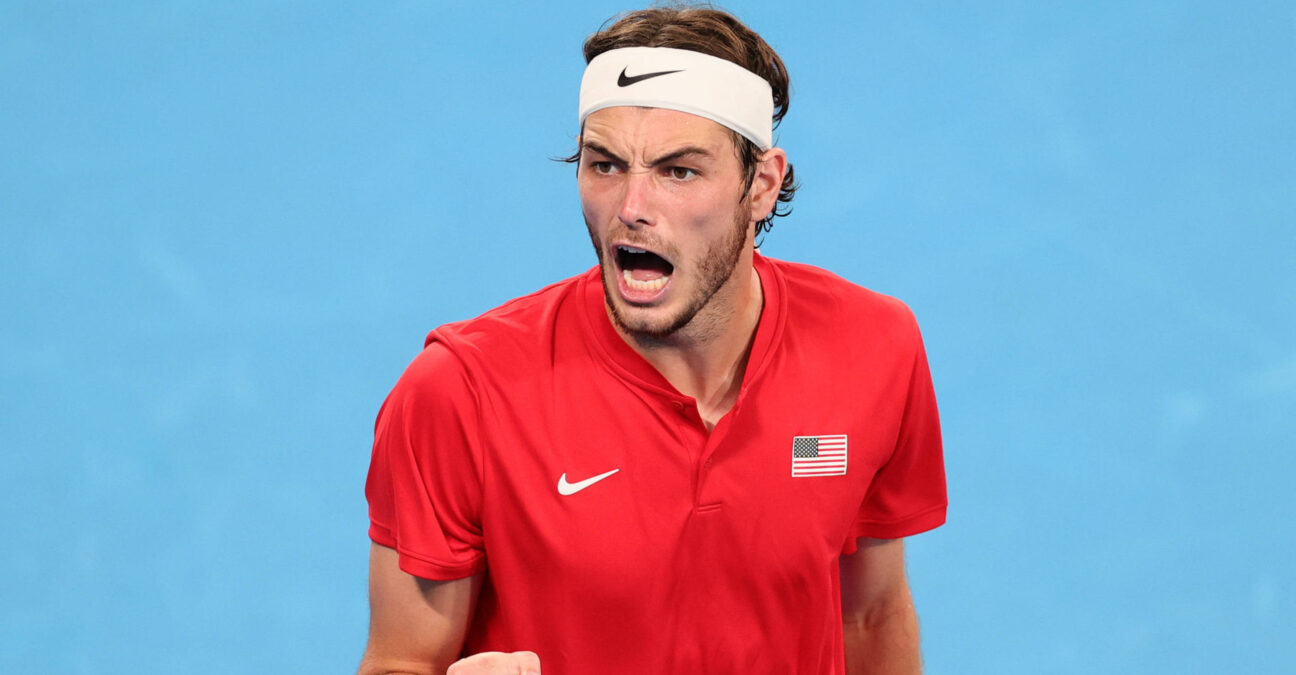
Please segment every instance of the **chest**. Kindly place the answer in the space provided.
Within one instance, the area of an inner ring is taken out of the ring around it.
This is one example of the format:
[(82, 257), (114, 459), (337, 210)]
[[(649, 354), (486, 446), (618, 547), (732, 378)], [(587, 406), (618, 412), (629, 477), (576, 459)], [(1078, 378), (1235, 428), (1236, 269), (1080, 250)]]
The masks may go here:
[(679, 594), (681, 584), (713, 589), (787, 585), (787, 592), (823, 582), (837, 558), (873, 476), (893, 448), (899, 419), (880, 383), (838, 384), (842, 378), (801, 368), (793, 378), (774, 372), (743, 392), (734, 408), (709, 432), (690, 400), (633, 386), (605, 373), (555, 374), (534, 384), (514, 383), (507, 399), (486, 405), (490, 437), (483, 440), (487, 473), (482, 525), (493, 570), (525, 570), (557, 588), (577, 588), (615, 604), (652, 588)]

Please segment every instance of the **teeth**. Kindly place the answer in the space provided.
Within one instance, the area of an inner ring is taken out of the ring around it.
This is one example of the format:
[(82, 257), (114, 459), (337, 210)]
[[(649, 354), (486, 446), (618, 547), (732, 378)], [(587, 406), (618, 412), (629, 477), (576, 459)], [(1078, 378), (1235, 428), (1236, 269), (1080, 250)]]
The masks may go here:
[(628, 287), (633, 290), (646, 291), (656, 291), (661, 289), (669, 282), (669, 277), (664, 276), (654, 279), (645, 281), (637, 280), (633, 278), (630, 270), (623, 270), (623, 277)]
[(643, 249), (622, 245), (617, 247), (624, 251), (637, 254), (646, 253), (647, 251)]

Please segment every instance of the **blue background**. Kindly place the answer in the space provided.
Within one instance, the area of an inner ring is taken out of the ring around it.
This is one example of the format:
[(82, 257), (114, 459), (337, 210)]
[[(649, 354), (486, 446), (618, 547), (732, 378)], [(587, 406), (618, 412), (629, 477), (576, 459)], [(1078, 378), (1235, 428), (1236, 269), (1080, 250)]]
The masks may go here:
[[(366, 636), (366, 513), (362, 490), (376, 408), (428, 331), (592, 266), (570, 167), (549, 160), (573, 150), (580, 41), (625, 4), (508, 5), (389, 2), (0, 2), (0, 517), (0, 672), (350, 672)], [(794, 210), (764, 242), (766, 255), (816, 264), (910, 303), (923, 325), (943, 413), (952, 506), (948, 526), (910, 541), (910, 571), (921, 614), (928, 673), (1271, 673), (1295, 671), (1296, 526), (1291, 477), (1296, 467), (1296, 7), (1287, 2), (1135, 2), (731, 3), (784, 57), (793, 79), (792, 108), (778, 135), (803, 182)]]

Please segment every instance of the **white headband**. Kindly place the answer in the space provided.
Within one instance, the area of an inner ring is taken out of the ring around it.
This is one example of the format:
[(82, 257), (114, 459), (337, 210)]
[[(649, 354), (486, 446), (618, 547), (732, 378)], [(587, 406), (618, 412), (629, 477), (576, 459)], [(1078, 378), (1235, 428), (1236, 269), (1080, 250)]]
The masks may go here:
[(694, 51), (669, 48), (630, 47), (611, 50), (596, 56), (588, 65), (582, 78), (579, 100), (579, 120), (582, 125), (590, 113), (606, 108), (620, 106), (654, 107), (680, 111), (710, 119), (737, 132), (752, 141), (763, 151), (772, 147), (773, 100), (771, 87), (765, 79), (730, 61)]

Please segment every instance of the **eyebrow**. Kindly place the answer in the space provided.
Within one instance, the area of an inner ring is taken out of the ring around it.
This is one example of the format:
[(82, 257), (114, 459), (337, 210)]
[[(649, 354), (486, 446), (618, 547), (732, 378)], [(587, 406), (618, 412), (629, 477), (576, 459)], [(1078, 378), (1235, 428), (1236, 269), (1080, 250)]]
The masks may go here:
[[(648, 161), (648, 166), (653, 167), (672, 162), (688, 156), (698, 156), (709, 158), (713, 156), (710, 151), (699, 146), (685, 146), (654, 159)], [(628, 162), (598, 143), (591, 141), (582, 142), (582, 148), (599, 153), (622, 165), (628, 164)]]

